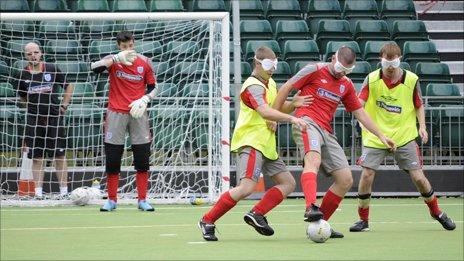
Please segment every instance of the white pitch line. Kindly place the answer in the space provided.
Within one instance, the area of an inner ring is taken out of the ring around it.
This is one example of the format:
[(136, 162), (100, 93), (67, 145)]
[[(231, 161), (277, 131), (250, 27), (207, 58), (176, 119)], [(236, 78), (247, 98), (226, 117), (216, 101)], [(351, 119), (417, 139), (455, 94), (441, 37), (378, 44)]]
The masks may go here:
[[(17, 208), (1, 207), (0, 212), (42, 212), (51, 211), (55, 212), (64, 211), (99, 211), (98, 207), (92, 208), (59, 208), (35, 209)], [(371, 206), (376, 208), (379, 207), (399, 207), (422, 206), (426, 205), (423, 203), (414, 203), (412, 204), (408, 203), (386, 204), (375, 204), (375, 201)], [(205, 206), (187, 207), (187, 205), (182, 207), (155, 207), (156, 210), (187, 210), (204, 209), (208, 209), (212, 207), (211, 205)], [(464, 203), (440, 203), (439, 206), (464, 206)], [(116, 211), (131, 211), (136, 210), (135, 206), (133, 207), (118, 207)], [(296, 207), (304, 207), (304, 204), (299, 205), (282, 205), (278, 206), (279, 208)], [(254, 204), (248, 205), (238, 205), (234, 208), (248, 208)], [(358, 204), (343, 204), (342, 202), (341, 207), (346, 206), (358, 206)]]
[[(194, 227), (197, 225), (193, 223), (191, 224), (172, 224), (152, 225), (148, 225), (114, 226), (97, 226), (75, 227), (40, 227), (18, 228), (2, 228), (1, 231), (30, 231), (53, 230), (66, 230), (89, 229), (116, 229), (139, 228), (144, 228), (167, 227)], [(435, 224), (437, 221), (378, 221), (369, 223), (373, 224), (431, 224)], [(273, 223), (272, 226), (301, 226), (307, 223)], [(220, 224), (220, 226), (245, 226), (245, 223), (230, 223), (228, 224)], [(348, 222), (332, 222), (329, 224), (336, 225), (348, 225), (353, 224)], [(464, 221), (459, 220), (454, 223), (463, 223)], [(167, 235), (178, 235), (176, 234), (164, 234)]]
[(187, 242), (187, 244), (205, 244), (208, 242), (201, 241), (198, 241), (194, 242)]
[(161, 234), (158, 236), (169, 237), (173, 237), (178, 235), (176, 234)]

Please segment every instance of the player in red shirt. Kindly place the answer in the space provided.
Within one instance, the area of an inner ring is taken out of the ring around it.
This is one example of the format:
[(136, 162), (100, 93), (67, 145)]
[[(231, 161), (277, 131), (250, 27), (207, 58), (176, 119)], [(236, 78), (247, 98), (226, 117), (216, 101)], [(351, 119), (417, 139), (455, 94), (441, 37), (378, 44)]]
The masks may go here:
[(117, 195), (121, 159), (124, 149), (126, 130), (129, 131), (134, 159), (134, 166), (137, 172), (136, 179), (136, 184), (138, 195), (138, 209), (145, 211), (154, 211), (154, 209), (146, 200), (148, 180), (151, 135), (149, 129), (149, 122), (146, 110), (148, 102), (154, 97), (154, 90), (156, 81), (150, 61), (147, 57), (136, 53), (134, 49), (134, 39), (131, 33), (123, 31), (119, 33), (116, 38), (118, 47), (121, 51), (115, 55), (109, 55), (98, 61), (91, 64), (91, 69), (96, 73), (100, 73), (108, 69), (110, 86), (109, 91), (108, 108), (105, 121), (105, 147), (108, 200), (99, 211), (111, 211), (116, 209)]
[[(331, 124), (334, 114), (340, 102), (344, 105), (347, 112), (351, 112), (366, 128), (377, 136), (388, 147), (394, 149), (395, 143), (383, 135), (364, 110), (358, 99), (352, 81), (345, 76), (353, 70), (356, 60), (356, 54), (351, 48), (343, 46), (332, 56), (332, 62), (328, 64), (307, 65), (281, 87), (273, 107), (279, 110), (292, 89), (300, 90), (302, 95), (311, 95), (315, 98), (311, 105), (297, 108), (295, 115), (305, 120), (308, 125), (307, 131), (303, 131), (293, 128), (293, 134), (295, 141), (300, 148), (304, 162), (303, 172), (301, 176), (301, 185), (306, 201), (305, 221), (310, 222), (321, 219), (328, 220), (337, 208), (347, 191), (351, 188), (353, 180), (349, 164), (344, 153), (332, 131)], [(316, 177), (321, 164), (326, 173), (334, 178), (334, 182), (325, 195), (320, 208), (315, 204), (317, 187)], [(340, 238), (344, 235), (332, 230), (331, 238)]]

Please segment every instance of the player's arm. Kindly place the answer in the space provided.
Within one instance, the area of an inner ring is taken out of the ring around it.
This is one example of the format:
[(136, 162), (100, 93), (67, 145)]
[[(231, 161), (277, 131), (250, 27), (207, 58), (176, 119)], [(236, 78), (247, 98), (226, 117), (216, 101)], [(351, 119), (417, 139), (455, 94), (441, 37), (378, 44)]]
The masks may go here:
[(301, 92), (300, 89), (293, 97), (292, 101), (285, 101), (282, 107), (281, 111), (285, 113), (292, 113), (295, 109), (299, 107), (308, 106), (312, 103), (314, 99), (312, 95), (308, 95), (302, 96), (301, 94), (300, 96)]
[(427, 143), (428, 141), (428, 134), (426, 129), (425, 116), (425, 109), (424, 109), (419, 81), (417, 81), (413, 96), (413, 101), (415, 108), (416, 112), (416, 116), (418, 120), (419, 124), (419, 129), (418, 131), (420, 136), (423, 143)]
[(148, 104), (155, 96), (156, 79), (155, 78), (153, 69), (147, 57), (141, 56), (145, 61), (146, 65), (145, 68), (145, 82), (147, 89), (145, 95), (129, 104), (130, 109), (130, 113), (133, 118), (141, 118), (145, 112)]
[(244, 103), (247, 106), (254, 110), (264, 119), (269, 121), (288, 122), (295, 124), (301, 129), (306, 129), (306, 123), (302, 120), (293, 116), (279, 111), (271, 108), (264, 97), (265, 93), (264, 87), (257, 85), (251, 85), (245, 90), (241, 93), (240, 98)]
[(361, 91), (359, 92), (358, 97), (359, 101), (363, 107), (367, 101), (369, 96), (369, 89), (368, 80), (368, 76), (367, 76), (364, 81), (362, 85)]
[(93, 63), (91, 63), (91, 70), (95, 73), (99, 74), (111, 67), (114, 63), (121, 63), (125, 65), (132, 65), (132, 62), (136, 59), (137, 53), (133, 50), (124, 50), (126, 51), (122, 51), (115, 55), (109, 55), (100, 60)]
[[(284, 85), (282, 85), (278, 92), (278, 94), (275, 101), (274, 100), (273, 108), (280, 111), (289, 112), (294, 110), (290, 104), (285, 105), (288, 96), (292, 89), (296, 89), (300, 90), (304, 86), (311, 80), (312, 73), (317, 70), (317, 65), (311, 64), (306, 66), (302, 69), (294, 76), (287, 81)], [(313, 97), (307, 97), (310, 99)], [(300, 93), (297, 93), (297, 97), (298, 95)], [(310, 103), (313, 101), (311, 100)]]
[(56, 77), (55, 79), (56, 83), (60, 85), (64, 90), (63, 98), (61, 102), (60, 109), (61, 107), (61, 112), (64, 113), (69, 105), (71, 100), (71, 96), (72, 96), (74, 89), (74, 85), (70, 84), (67, 83), (64, 75), (59, 69), (55, 67), (55, 73)]

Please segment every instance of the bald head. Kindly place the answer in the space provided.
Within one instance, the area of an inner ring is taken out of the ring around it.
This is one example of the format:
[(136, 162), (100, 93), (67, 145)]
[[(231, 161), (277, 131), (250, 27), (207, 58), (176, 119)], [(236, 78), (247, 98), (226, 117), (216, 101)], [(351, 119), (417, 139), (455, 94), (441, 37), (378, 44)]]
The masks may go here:
[(24, 46), (24, 50), (26, 58), (30, 65), (36, 67), (34, 66), (39, 66), (42, 54), (42, 53), (38, 44), (34, 42), (29, 42)]
[(352, 48), (345, 46), (343, 46), (338, 49), (338, 57), (337, 57), (342, 64), (349, 65), (354, 64), (356, 60), (356, 54)]
[(261, 60), (266, 59), (276, 59), (276, 56), (272, 49), (266, 46), (261, 46), (255, 51), (255, 55), (257, 59)]

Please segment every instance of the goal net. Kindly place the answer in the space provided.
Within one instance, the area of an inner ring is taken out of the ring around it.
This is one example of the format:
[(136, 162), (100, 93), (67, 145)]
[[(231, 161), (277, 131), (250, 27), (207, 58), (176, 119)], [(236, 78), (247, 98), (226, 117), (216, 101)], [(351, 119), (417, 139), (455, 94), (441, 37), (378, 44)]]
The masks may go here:
[[(14, 78), (27, 64), (23, 46), (29, 42), (36, 42), (43, 52), (42, 59), (46, 63), (54, 64), (63, 73), (67, 83), (74, 85), (71, 103), (64, 117), (63, 123), (66, 130), (66, 159), (68, 167), (68, 190), (91, 185), (96, 181), (100, 182), (102, 191), (106, 192), (105, 160), (103, 140), (103, 129), (108, 97), (109, 82), (107, 74), (96, 75), (90, 71), (90, 63), (110, 54), (118, 53), (115, 37), (122, 30), (133, 32), (135, 39), (135, 50), (151, 59), (157, 80), (156, 97), (148, 107), (152, 135), (148, 200), (157, 203), (187, 203), (193, 195), (207, 202), (215, 201), (222, 191), (229, 188), (229, 13), (213, 13), (8, 13), (1, 15), (0, 86), (0, 159), (2, 204), (53, 204), (70, 203), (66, 200), (58, 200), (59, 188), (53, 159), (47, 157), (44, 162), (45, 175), (43, 189), (46, 200), (34, 200), (30, 191), (24, 191), (24, 182), (30, 190), (32, 176), (22, 160), (27, 112), (17, 93)], [(137, 197), (130, 139), (126, 136), (118, 193), (123, 202)]]

